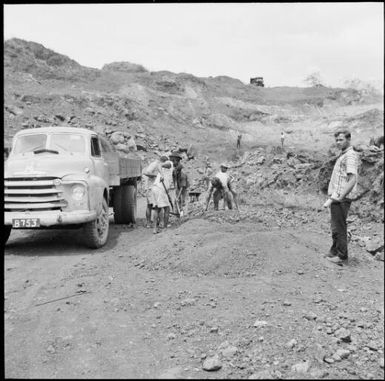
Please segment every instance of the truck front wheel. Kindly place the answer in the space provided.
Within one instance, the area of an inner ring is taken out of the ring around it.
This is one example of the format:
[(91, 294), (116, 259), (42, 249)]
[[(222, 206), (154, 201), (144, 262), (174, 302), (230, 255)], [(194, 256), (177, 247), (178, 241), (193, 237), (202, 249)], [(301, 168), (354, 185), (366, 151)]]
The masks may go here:
[(12, 226), (10, 225), (4, 225), (3, 234), (3, 244), (5, 245), (7, 242), (9, 238), (12, 228)]
[(109, 211), (108, 204), (105, 198), (103, 198), (102, 207), (101, 211), (98, 216), (96, 220), (86, 223), (83, 228), (84, 232), (84, 239), (87, 246), (93, 249), (96, 249), (101, 247), (107, 242), (109, 230)]

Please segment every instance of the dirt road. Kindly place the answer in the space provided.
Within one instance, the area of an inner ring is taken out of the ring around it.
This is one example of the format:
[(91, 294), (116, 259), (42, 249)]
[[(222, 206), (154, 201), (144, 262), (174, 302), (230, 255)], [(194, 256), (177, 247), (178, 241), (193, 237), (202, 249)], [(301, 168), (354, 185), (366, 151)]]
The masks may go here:
[(13, 231), (5, 252), (5, 376), (9, 378), (305, 378), (384, 378), (384, 285), (383, 262), (376, 261), (360, 247), (350, 244), (350, 265), (341, 267), (326, 261), (322, 256), (329, 245), (329, 233), (320, 227), (320, 221), (327, 222), (326, 214), (307, 219), (307, 223), (295, 228), (268, 224), (263, 218), (247, 221), (216, 223), (203, 216), (185, 222), (157, 235), (143, 227), (143, 204), (141, 200), (139, 226), (135, 228), (111, 224), (109, 243), (102, 250), (92, 251), (82, 246), (79, 231)]

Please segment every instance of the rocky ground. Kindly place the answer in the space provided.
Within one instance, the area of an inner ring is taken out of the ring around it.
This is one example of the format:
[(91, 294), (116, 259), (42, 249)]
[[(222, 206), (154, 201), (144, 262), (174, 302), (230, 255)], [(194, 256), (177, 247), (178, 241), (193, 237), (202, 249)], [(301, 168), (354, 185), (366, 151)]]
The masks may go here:
[[(190, 207), (197, 215), (179, 222), (173, 219), (171, 228), (157, 235), (144, 227), (144, 202), (141, 198), (138, 225), (134, 228), (112, 224), (109, 243), (101, 250), (91, 252), (82, 246), (80, 233), (76, 231), (13, 231), (5, 252), (5, 376), (12, 378), (153, 378), (346, 379), (381, 379), (384, 375), (384, 289), (383, 262), (377, 260), (383, 249), (376, 247), (377, 254), (370, 254), (360, 240), (351, 240), (349, 265), (341, 267), (328, 262), (323, 256), (330, 244), (327, 212), (307, 213), (285, 208), (275, 210), (267, 205), (252, 208), (241, 206), (240, 214), (231, 211), (203, 212), (197, 207)], [(367, 233), (383, 242), (383, 233), (376, 224), (363, 226), (354, 219), (349, 219), (357, 235), (364, 238)]]

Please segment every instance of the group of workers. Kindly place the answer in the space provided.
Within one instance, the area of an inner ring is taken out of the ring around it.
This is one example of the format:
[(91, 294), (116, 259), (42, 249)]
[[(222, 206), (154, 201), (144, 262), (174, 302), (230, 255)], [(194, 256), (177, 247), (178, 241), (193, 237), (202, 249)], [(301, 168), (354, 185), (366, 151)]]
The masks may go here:
[(153, 222), (153, 234), (159, 233), (160, 228), (167, 229), (169, 226), (169, 216), (172, 209), (174, 214), (181, 214), (181, 210), (185, 207), (188, 185), (188, 178), (181, 163), (182, 157), (178, 151), (167, 156), (162, 156), (152, 162), (143, 170), (142, 174), (144, 175), (147, 204), (146, 213), (146, 227), (150, 228)]
[[(164, 155), (150, 163), (143, 171), (147, 204), (146, 213), (146, 227), (153, 227), (153, 233), (156, 234), (170, 226), (169, 221), (170, 213), (181, 216), (185, 207), (188, 194), (189, 182), (188, 175), (183, 171), (182, 158), (179, 152), (173, 152), (168, 157)], [(234, 184), (234, 178), (227, 173), (229, 165), (225, 163), (220, 164), (220, 170), (213, 176), (214, 171), (207, 159), (204, 177), (208, 194), (205, 201), (205, 210), (207, 210), (212, 196), (214, 204), (214, 210), (219, 210), (219, 201), (223, 200), (223, 208), (233, 209), (234, 205), (238, 211), (238, 202)]]

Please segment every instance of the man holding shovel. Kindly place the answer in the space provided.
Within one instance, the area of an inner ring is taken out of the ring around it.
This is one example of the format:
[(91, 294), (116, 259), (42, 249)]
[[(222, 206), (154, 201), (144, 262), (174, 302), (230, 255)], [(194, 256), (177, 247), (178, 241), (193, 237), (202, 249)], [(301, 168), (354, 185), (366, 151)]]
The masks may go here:
[(240, 211), (239, 210), (237, 199), (237, 194), (232, 183), (232, 177), (228, 173), (229, 164), (223, 162), (220, 166), (220, 171), (216, 173), (215, 177), (211, 181), (208, 191), (208, 195), (206, 199), (206, 203), (205, 210), (207, 211), (211, 196), (214, 190), (213, 199), (214, 197), (214, 210), (218, 210), (219, 200), (223, 198), (224, 202), (224, 210), (227, 204), (228, 209), (232, 209), (234, 203), (236, 210)]
[(175, 152), (170, 155), (170, 160), (172, 160), (174, 167), (173, 176), (173, 180), (175, 185), (176, 195), (176, 200), (175, 204), (181, 216), (183, 216), (183, 209), (186, 203), (186, 199), (189, 185), (188, 177), (186, 173), (183, 171), (183, 167), (181, 163), (182, 157), (178, 152)]
[(172, 177), (170, 170), (172, 171), (172, 164), (165, 155), (160, 158), (160, 168), (158, 172), (157, 176), (151, 189), (153, 205), (153, 215), (154, 219), (153, 228), (153, 233), (155, 234), (159, 232), (158, 227), (160, 224), (158, 221), (163, 218), (163, 226), (165, 230), (167, 228), (168, 224), (170, 209), (172, 206), (172, 201), (169, 196), (168, 191), (171, 185)]

